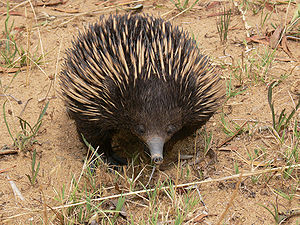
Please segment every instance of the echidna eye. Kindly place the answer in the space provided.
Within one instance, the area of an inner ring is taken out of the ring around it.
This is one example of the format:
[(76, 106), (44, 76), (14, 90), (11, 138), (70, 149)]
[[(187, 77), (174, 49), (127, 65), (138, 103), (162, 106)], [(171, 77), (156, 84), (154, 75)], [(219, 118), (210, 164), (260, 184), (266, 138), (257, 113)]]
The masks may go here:
[(176, 129), (176, 127), (174, 125), (170, 124), (169, 126), (168, 124), (166, 131), (168, 135), (171, 135), (175, 133)]
[(139, 125), (137, 125), (136, 130), (136, 131), (138, 135), (144, 135), (145, 133), (145, 126), (141, 124)]

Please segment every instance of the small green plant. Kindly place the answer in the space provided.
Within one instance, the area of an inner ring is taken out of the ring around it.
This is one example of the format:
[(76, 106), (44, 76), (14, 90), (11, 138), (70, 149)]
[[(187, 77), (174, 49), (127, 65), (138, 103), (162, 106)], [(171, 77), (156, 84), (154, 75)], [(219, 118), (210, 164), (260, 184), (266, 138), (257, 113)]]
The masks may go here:
[(274, 190), (275, 194), (276, 192), (277, 194), (290, 202), (292, 201), (294, 197), (296, 192), (296, 188), (292, 186), (291, 189), (290, 191), (289, 189), (289, 193), (285, 193), (284, 191), (278, 190)]
[(7, 121), (6, 114), (5, 106), (7, 101), (5, 101), (3, 105), (3, 113), (4, 121), (5, 123), (10, 136), (13, 141), (15, 146), (20, 150), (22, 150), (28, 145), (26, 144), (31, 144), (35, 142), (34, 138), (37, 134), (40, 128), (42, 123), (42, 119), (45, 114), (49, 104), (49, 102), (47, 103), (41, 112), (37, 121), (35, 125), (31, 126), (27, 121), (19, 117), (18, 117), (21, 129), (21, 131), (17, 133), (16, 137), (14, 138), (12, 134)]
[(3, 63), (8, 65), (9, 67), (12, 66), (17, 55), (18, 51), (18, 50), (13, 33), (14, 22), (11, 23), (11, 25), (9, 25), (10, 14), (9, 13), (9, 3), (7, 3), (7, 13), (5, 23), (5, 29), (4, 34), (6, 39), (4, 41), (4, 49), (1, 49), (0, 53), (4, 61)]
[(196, 209), (194, 208), (199, 205), (200, 201), (200, 200), (196, 194), (191, 191), (190, 190), (188, 191), (182, 195), (178, 196), (177, 198), (175, 208), (176, 206), (176, 215), (174, 224), (179, 225), (184, 223), (184, 222), (187, 218), (187, 216), (194, 213)]
[[(284, 35), (289, 37), (289, 39), (293, 39), (294, 40), (299, 41), (300, 35), (300, 4), (298, 4), (298, 6), (295, 10), (293, 18), (286, 24), (284, 32)], [(274, 29), (276, 29), (278, 25), (276, 24), (271, 24)]]
[(262, 11), (260, 19), (261, 23), (260, 21), (261, 26), (259, 26), (263, 29), (265, 25), (267, 20), (270, 19), (270, 18), (272, 14), (272, 13), (267, 12), (265, 15), (263, 11)]
[(66, 187), (64, 183), (63, 185), (60, 192), (58, 191), (54, 188), (54, 192), (55, 192), (57, 196), (56, 196), (53, 198), (61, 204), (64, 204), (66, 196)]
[(271, 66), (271, 64), (274, 58), (276, 50), (276, 48), (273, 50), (272, 50), (268, 48), (264, 51), (264, 53), (260, 56), (261, 58), (261, 60), (258, 66), (259, 66), (259, 67), (264, 69), (263, 71), (263, 75), (262, 80), (265, 77), (269, 70)]
[(278, 210), (278, 206), (274, 205), (276, 204), (271, 203), (272, 206), (274, 210), (274, 212), (266, 206), (262, 205), (263, 204), (258, 204), (267, 210), (272, 216), (274, 220), (276, 225), (279, 224), (280, 224), (281, 220), (280, 215)]
[(178, 1), (171, 0), (171, 1), (175, 6), (178, 10), (183, 11), (187, 11), (188, 9), (192, 9), (198, 2), (200, 0), (195, 0), (191, 5), (189, 8), (189, 0), (185, 0), (181, 1), (182, 0), (176, 0)]
[(119, 215), (120, 211), (121, 211), (125, 201), (125, 197), (120, 197), (118, 200), (115, 211), (115, 214), (112, 220), (113, 224), (116, 222), (117, 218)]
[[(144, 220), (142, 224), (154, 224), (152, 225), (158, 224), (159, 220), (160, 211), (159, 202), (159, 193), (160, 193), (162, 188), (164, 185), (164, 183), (158, 182), (155, 187), (155, 190), (152, 192), (147, 192), (147, 196), (149, 200), (148, 203), (148, 207), (149, 211), (148, 214), (149, 214), (147, 223)], [(146, 187), (143, 188), (146, 190)]]
[(34, 150), (33, 153), (32, 157), (31, 170), (31, 174), (29, 175), (30, 174), (25, 174), (29, 180), (32, 186), (34, 186), (35, 185), (37, 181), (37, 177), (39, 170), (40, 166), (40, 162), (39, 161), (36, 167), (36, 150)]
[(200, 134), (201, 135), (203, 140), (204, 140), (204, 157), (207, 154), (211, 147), (212, 142), (213, 138), (212, 132), (207, 133), (206, 129), (203, 129)]
[(1, 55), (0, 62), (1, 66), (11, 68), (11, 67), (15, 67), (20, 68), (24, 66), (29, 66), (32, 61), (34, 65), (38, 65), (42, 63), (43, 56), (44, 55), (36, 53), (38, 52), (38, 48), (36, 48), (36, 50), (32, 55), (29, 51), (25, 51), (16, 41), (15, 33), (14, 30), (14, 20), (10, 25), (10, 15), (9, 0), (7, 3), (6, 21), (5, 19), (4, 33), (5, 39), (1, 40), (0, 47), (0, 57)]
[(223, 13), (219, 18), (217, 22), (217, 29), (220, 39), (221, 43), (223, 43), (224, 44), (227, 40), (229, 26), (230, 22), (231, 14), (231, 9), (227, 11), (223, 7)]
[[(272, 122), (274, 130), (278, 133), (276, 134), (278, 134), (286, 128), (297, 110), (299, 109), (300, 105), (300, 98), (296, 106), (289, 115), (285, 112), (285, 109), (282, 110), (278, 118), (276, 118), (276, 115), (274, 107), (274, 103), (272, 99), (272, 93), (273, 89), (277, 84), (277, 82), (275, 81), (271, 83), (268, 89), (268, 102), (271, 110), (272, 116)], [(284, 135), (284, 131), (283, 134), (281, 135)]]
[(239, 174), (239, 166), (237, 162), (235, 160), (234, 163), (234, 168), (235, 174)]
[[(263, 49), (263, 51), (259, 50), (255, 50), (245, 54), (243, 52), (240, 59), (235, 59), (230, 67), (231, 71), (231, 75), (238, 81), (241, 86), (246, 82), (245, 79), (246, 77), (250, 81), (256, 83), (260, 81), (264, 83), (268, 83), (268, 74), (272, 65), (276, 51), (276, 49), (271, 49), (267, 47)], [(282, 76), (278, 79), (281, 81), (285, 79), (291, 74), (288, 73), (280, 75)], [(231, 80), (227, 81), (227, 86), (231, 84)]]
[[(242, 127), (238, 125), (238, 124), (233, 121), (230, 121), (234, 124), (234, 128), (231, 128), (231, 127), (229, 123), (230, 122), (225, 119), (225, 114), (223, 113), (221, 113), (221, 122), (223, 129), (224, 133), (229, 136), (232, 136), (241, 134), (244, 130), (240, 128)], [(235, 133), (238, 132), (237, 134)]]
[(244, 91), (245, 93), (246, 89), (243, 90), (242, 88), (235, 89), (233, 88), (231, 74), (229, 80), (226, 80), (226, 101), (231, 98), (243, 93)]

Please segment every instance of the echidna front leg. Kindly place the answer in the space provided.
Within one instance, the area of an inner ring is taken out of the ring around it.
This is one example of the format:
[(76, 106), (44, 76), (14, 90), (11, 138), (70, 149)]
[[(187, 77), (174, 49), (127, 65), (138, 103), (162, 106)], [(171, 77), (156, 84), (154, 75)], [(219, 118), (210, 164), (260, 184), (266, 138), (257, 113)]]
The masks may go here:
[[(77, 131), (83, 142), (82, 138), (82, 134), (83, 135), (87, 142), (92, 145), (94, 149), (98, 149), (98, 154), (104, 153), (104, 160), (111, 165), (126, 165), (127, 163), (126, 159), (122, 158), (116, 154), (113, 150), (111, 145), (113, 132), (111, 131), (102, 132), (98, 132), (96, 131), (100, 129), (96, 126), (92, 126), (91, 124), (87, 124), (77, 119), (76, 121), (77, 127)], [(91, 154), (88, 156), (92, 156), (95, 157), (95, 154)]]
[(100, 150), (102, 150), (106, 158), (108, 164), (109, 163), (111, 165), (120, 166), (128, 164), (126, 159), (119, 156), (115, 152), (112, 148), (111, 141), (112, 143), (112, 138), (110, 137), (105, 139), (102, 146), (99, 146)]

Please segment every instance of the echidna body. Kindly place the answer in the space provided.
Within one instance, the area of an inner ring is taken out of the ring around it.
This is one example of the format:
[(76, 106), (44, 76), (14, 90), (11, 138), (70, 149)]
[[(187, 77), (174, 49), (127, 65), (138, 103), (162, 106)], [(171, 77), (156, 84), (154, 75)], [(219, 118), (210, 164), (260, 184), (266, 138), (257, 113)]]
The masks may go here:
[(103, 151), (109, 160), (120, 164), (124, 162), (114, 154), (111, 145), (112, 136), (119, 130), (125, 129), (140, 138), (150, 150), (151, 158), (155, 163), (160, 164), (163, 160), (163, 151), (165, 143), (180, 133), (199, 128), (211, 117), (218, 107), (223, 96), (222, 86), (219, 77), (209, 62), (209, 58), (201, 54), (194, 41), (181, 29), (162, 19), (146, 15), (113, 15), (107, 18), (101, 17), (99, 22), (92, 25), (73, 42), (73, 47), (67, 51), (67, 55), (60, 78), (62, 90), (62, 95), (69, 112), (76, 122), (78, 132), (84, 136), (89, 143)]

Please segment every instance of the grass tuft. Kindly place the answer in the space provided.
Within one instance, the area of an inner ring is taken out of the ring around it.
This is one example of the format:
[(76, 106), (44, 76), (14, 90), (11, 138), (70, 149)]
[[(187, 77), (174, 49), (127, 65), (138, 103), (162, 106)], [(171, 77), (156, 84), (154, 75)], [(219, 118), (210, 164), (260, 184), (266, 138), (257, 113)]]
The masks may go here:
[(3, 116), (5, 124), (10, 136), (14, 143), (14, 145), (17, 149), (22, 150), (26, 148), (29, 145), (33, 144), (36, 140), (34, 139), (38, 132), (42, 124), (42, 119), (45, 114), (49, 104), (49, 102), (46, 103), (38, 118), (37, 122), (32, 126), (25, 120), (20, 117), (18, 117), (20, 125), (21, 131), (19, 132), (14, 136), (12, 133), (7, 121), (6, 112), (5, 106), (7, 101), (6, 100), (3, 104)]
[(227, 9), (223, 8), (223, 14), (218, 18), (217, 23), (217, 29), (221, 43), (223, 44), (226, 43), (228, 35), (228, 31), (230, 22), (231, 14), (231, 9), (227, 11), (225, 10)]
[(269, 106), (271, 110), (272, 116), (272, 122), (274, 130), (279, 134), (282, 133), (283, 136), (284, 134), (284, 129), (286, 129), (289, 124), (290, 121), (294, 115), (297, 110), (299, 109), (300, 105), (300, 98), (295, 108), (293, 109), (289, 115), (284, 111), (287, 109), (283, 109), (277, 119), (274, 106), (274, 103), (272, 97), (273, 88), (278, 84), (276, 81), (273, 82), (269, 85), (268, 92), (268, 100)]
[(31, 169), (31, 173), (30, 175), (26, 174), (25, 174), (26, 176), (29, 180), (32, 186), (36, 186), (35, 185), (37, 181), (37, 177), (40, 167), (40, 163), (39, 161), (36, 167), (36, 150), (33, 151), (32, 160)]

